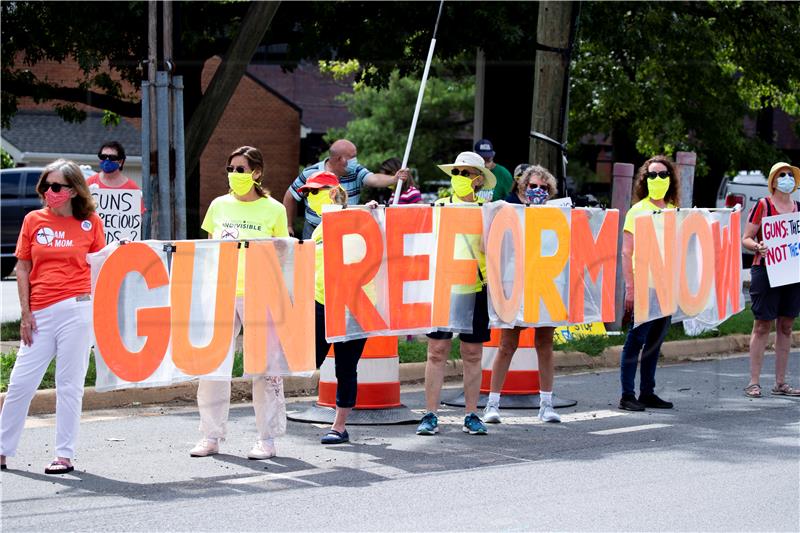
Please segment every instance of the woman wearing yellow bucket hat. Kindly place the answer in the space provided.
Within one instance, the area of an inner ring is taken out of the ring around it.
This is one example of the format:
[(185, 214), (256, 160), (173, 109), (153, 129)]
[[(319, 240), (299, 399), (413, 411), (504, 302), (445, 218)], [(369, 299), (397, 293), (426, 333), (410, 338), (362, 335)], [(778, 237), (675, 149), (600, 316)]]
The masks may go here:
[(773, 395), (800, 396), (800, 390), (786, 383), (785, 378), (790, 348), (793, 321), (800, 313), (800, 282), (771, 288), (763, 257), (768, 248), (762, 241), (762, 218), (783, 214), (800, 212), (800, 201), (793, 200), (791, 195), (800, 188), (800, 169), (787, 163), (779, 162), (772, 166), (768, 178), (769, 197), (763, 198), (752, 208), (744, 231), (742, 245), (755, 253), (751, 271), (750, 291), (754, 321), (750, 345), (750, 380), (744, 394), (752, 398), (760, 398), (762, 394), (759, 382), (764, 353), (773, 321), (776, 326), (775, 350), (776, 354), (775, 371), (776, 383), (771, 391)]

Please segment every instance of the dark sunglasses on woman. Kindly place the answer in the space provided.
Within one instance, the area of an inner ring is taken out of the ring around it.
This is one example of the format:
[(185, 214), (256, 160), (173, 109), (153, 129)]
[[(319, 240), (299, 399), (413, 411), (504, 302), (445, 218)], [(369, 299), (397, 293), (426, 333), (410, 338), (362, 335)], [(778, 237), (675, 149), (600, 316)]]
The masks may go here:
[(658, 177), (661, 178), (666, 178), (671, 176), (671, 175), (669, 171), (660, 171), (656, 172), (654, 171), (650, 171), (645, 174), (645, 176), (649, 179), (653, 179)]
[(777, 176), (780, 177), (792, 177), (793, 179), (794, 175), (790, 172), (782, 172)]
[(56, 183), (44, 183), (42, 187), (42, 192), (46, 191), (49, 189), (56, 193), (60, 192), (62, 188), (72, 188), (72, 185)]
[(480, 173), (467, 169), (463, 169), (459, 170), (459, 169), (454, 168), (451, 170), (451, 174), (455, 176), (460, 175), (466, 177), (471, 177), (480, 175)]
[(101, 154), (103, 153), (99, 154), (98, 155), (99, 160), (103, 161), (108, 160), (113, 161), (117, 161), (121, 160), (121, 156), (114, 154)]
[(230, 165), (226, 167), (226, 171), (229, 173), (234, 173), (232, 172), (241, 173), (248, 173), (248, 169), (247, 169), (243, 166), (237, 166), (235, 167)]
[(536, 184), (530, 183), (527, 185), (528, 189), (537, 189), (547, 190), (548, 186), (545, 184)]

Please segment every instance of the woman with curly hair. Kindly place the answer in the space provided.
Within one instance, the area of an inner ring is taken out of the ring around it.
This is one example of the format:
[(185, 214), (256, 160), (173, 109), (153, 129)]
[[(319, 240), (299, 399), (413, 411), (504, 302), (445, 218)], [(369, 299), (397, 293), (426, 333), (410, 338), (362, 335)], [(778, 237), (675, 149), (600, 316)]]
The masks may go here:
[[(671, 315), (642, 323), (628, 331), (621, 357), (620, 374), (622, 394), (619, 405), (620, 409), (634, 411), (644, 411), (646, 407), (665, 409), (673, 408), (673, 404), (658, 397), (655, 393), (655, 376), (657, 363), (661, 348), (671, 323)], [(667, 156), (659, 155), (649, 159), (639, 168), (634, 183), (634, 203), (626, 215), (623, 230), (622, 259), (622, 268), (625, 285), (625, 313), (633, 313), (634, 286), (633, 265), (635, 221), (637, 214), (644, 212), (654, 212), (666, 209), (674, 209), (680, 205), (680, 183), (674, 163)], [(635, 378), (641, 352), (640, 394), (638, 400), (635, 395)]]

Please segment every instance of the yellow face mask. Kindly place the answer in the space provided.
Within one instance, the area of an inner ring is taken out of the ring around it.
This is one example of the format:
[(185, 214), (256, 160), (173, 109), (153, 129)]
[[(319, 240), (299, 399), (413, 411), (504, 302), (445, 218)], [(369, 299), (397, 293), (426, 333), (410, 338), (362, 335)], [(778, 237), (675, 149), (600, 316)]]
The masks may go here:
[(670, 177), (665, 177), (663, 178), (658, 177), (654, 178), (648, 178), (647, 181), (649, 197), (655, 200), (662, 200), (665, 196), (669, 188), (670, 182)]
[(240, 173), (232, 172), (228, 173), (228, 177), (230, 189), (238, 196), (242, 196), (248, 193), (255, 183), (253, 179), (253, 173)]
[(329, 205), (334, 203), (331, 194), (332, 189), (319, 189), (317, 194), (309, 193), (307, 197), (308, 206), (318, 215), (321, 217), (324, 205)]
[(469, 176), (454, 175), (451, 179), (451, 184), (454, 192), (459, 198), (468, 196), (474, 193), (473, 182), (474, 178)]

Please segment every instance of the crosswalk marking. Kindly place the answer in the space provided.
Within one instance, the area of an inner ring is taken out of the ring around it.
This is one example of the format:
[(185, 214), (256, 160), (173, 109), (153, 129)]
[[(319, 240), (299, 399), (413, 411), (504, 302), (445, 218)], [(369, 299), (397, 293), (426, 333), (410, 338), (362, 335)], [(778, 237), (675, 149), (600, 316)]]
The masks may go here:
[(590, 434), (597, 435), (609, 435), (633, 432), (648, 430), (653, 429), (663, 428), (673, 426), (670, 424), (663, 424), (656, 423), (652, 424), (649, 424), (634, 426), (625, 427), (605, 430), (590, 432)]

